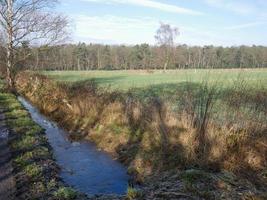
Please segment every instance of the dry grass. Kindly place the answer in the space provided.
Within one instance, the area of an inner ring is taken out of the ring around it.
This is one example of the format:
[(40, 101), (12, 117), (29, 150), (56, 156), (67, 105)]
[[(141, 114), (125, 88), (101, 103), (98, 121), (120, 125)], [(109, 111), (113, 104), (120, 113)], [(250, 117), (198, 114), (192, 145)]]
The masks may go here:
[(92, 81), (71, 85), (57, 84), (44, 76), (24, 72), (17, 77), (17, 89), (43, 111), (71, 132), (71, 137), (75, 139), (85, 137), (95, 142), (101, 148), (111, 153), (129, 166), (129, 171), (136, 176), (136, 180), (143, 181), (147, 176), (159, 171), (176, 168), (182, 168), (190, 166), (197, 166), (215, 170), (226, 169), (247, 177), (257, 177), (258, 183), (264, 183), (264, 172), (267, 166), (267, 127), (266, 123), (267, 93), (264, 88), (251, 91), (244, 83), (238, 84), (231, 90), (223, 91), (216, 85), (210, 86), (205, 83), (197, 85), (188, 84), (183, 90), (178, 91), (179, 99), (176, 108), (172, 105), (162, 101), (159, 97), (153, 95), (145, 101), (135, 97), (131, 92), (126, 93), (111, 92), (104, 89), (98, 89)]

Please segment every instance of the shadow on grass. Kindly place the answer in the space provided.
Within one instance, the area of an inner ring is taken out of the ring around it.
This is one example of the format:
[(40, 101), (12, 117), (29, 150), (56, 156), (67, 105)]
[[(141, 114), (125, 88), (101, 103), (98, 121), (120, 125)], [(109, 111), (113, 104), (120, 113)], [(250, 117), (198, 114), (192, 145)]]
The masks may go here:
[[(173, 168), (184, 168), (191, 167), (204, 168), (216, 171), (222, 169), (223, 161), (231, 162), (231, 168), (236, 172), (256, 184), (258, 188), (267, 188), (259, 173), (266, 164), (266, 158), (264, 158), (267, 153), (266, 144), (266, 133), (267, 129), (264, 125), (266, 117), (267, 95), (266, 90), (258, 89), (253, 90), (241, 88), (234, 89), (230, 88), (221, 88), (218, 86), (207, 88), (200, 84), (185, 82), (178, 84), (164, 84), (156, 85), (143, 89), (137, 88), (125, 93), (124, 110), (127, 116), (128, 124), (131, 130), (128, 142), (124, 145), (118, 146), (117, 151), (121, 157), (120, 159), (128, 164), (135, 161), (141, 155), (148, 158), (143, 160), (151, 167), (152, 171), (158, 171)], [(186, 113), (189, 117), (192, 130), (194, 130), (196, 134), (193, 148), (195, 156), (189, 159), (185, 152), (184, 145), (177, 140), (175, 144), (170, 142), (170, 135), (175, 133), (177, 139), (186, 129), (176, 124), (172, 126), (167, 124), (169, 112), (166, 108), (165, 101), (166, 97), (177, 105), (173, 110), (179, 115)], [(225, 136), (228, 142), (234, 142), (234, 146), (225, 146), (225, 151), (221, 152), (219, 157), (214, 160), (209, 160), (212, 156), (212, 150), (218, 142), (212, 136), (208, 135), (214, 131), (220, 131), (223, 126), (227, 132), (234, 134), (234, 139), (229, 136)], [(261, 167), (259, 168), (248, 160), (249, 151), (254, 153), (259, 157), (256, 159), (262, 159)], [(149, 142), (150, 150), (144, 150), (144, 142), (145, 134), (149, 134)], [(225, 120), (221, 126), (217, 119), (218, 115), (222, 115), (228, 110)], [(211, 122), (214, 130), (208, 130)], [(243, 138), (242, 133), (248, 134), (248, 137)], [(237, 159), (231, 161), (231, 157)], [(173, 95), (171, 100), (169, 94)], [(258, 179), (254, 180), (256, 175)], [(241, 125), (240, 119), (243, 120)]]
[[(210, 88), (200, 83), (186, 82), (175, 84), (160, 84), (142, 88), (135, 88), (126, 92), (114, 91), (108, 88), (98, 88), (98, 84), (94, 81), (84, 81), (68, 85), (63, 85), (52, 100), (51, 94), (56, 89), (49, 80), (40, 78), (44, 83), (39, 85), (45, 86), (45, 93), (31, 97), (38, 106), (46, 110), (45, 106), (55, 105), (57, 113), (50, 113), (56, 121), (66, 126), (68, 130), (78, 129), (84, 127), (84, 137), (90, 130), (94, 131), (95, 127), (99, 124), (104, 126), (123, 121), (120, 125), (126, 127), (129, 132), (128, 142), (113, 145), (121, 160), (129, 166), (141, 160), (141, 166), (134, 166), (137, 169), (155, 173), (162, 170), (173, 168), (202, 167), (214, 170), (224, 169), (224, 163), (229, 160), (232, 171), (245, 171), (247, 168), (252, 175), (257, 169), (247, 163), (246, 159), (250, 152), (254, 152), (266, 163), (266, 147), (260, 145), (263, 150), (259, 151), (258, 141), (265, 143), (266, 135), (260, 134), (261, 130), (265, 131), (263, 122), (257, 121), (261, 117), (267, 117), (265, 112), (255, 112), (255, 106), (261, 110), (266, 107), (267, 92), (259, 90), (253, 93), (250, 89), (238, 88), (234, 90), (217, 86), (216, 93), (211, 92)], [(113, 140), (119, 142), (116, 135), (106, 127), (105, 131), (98, 134), (99, 144), (103, 139), (107, 146)], [(27, 87), (22, 87), (23, 83), (30, 87), (28, 95), (40, 92), (25, 74), (20, 81), (21, 91)], [(191, 142), (187, 147), (192, 145), (192, 155), (187, 156), (190, 152), (179, 138), (182, 134)], [(212, 148), (217, 146), (221, 149), (215, 161), (211, 160)], [(227, 139), (227, 143), (222, 143), (219, 137), (213, 137), (218, 132), (224, 132), (220, 137)], [(98, 81), (113, 82), (114, 76), (112, 79), (102, 78)], [(169, 115), (175, 115), (176, 123), (168, 123), (172, 120)], [(246, 138), (242, 137), (243, 133), (252, 134)], [(68, 105), (61, 103), (63, 98), (67, 100)], [(186, 126), (180, 121), (185, 120), (190, 125)], [(107, 130), (111, 138), (106, 142)], [(83, 122), (83, 118), (89, 118), (89, 122)], [(236, 120), (242, 122), (237, 126)], [(209, 124), (214, 125), (210, 130)], [(74, 131), (78, 135), (83, 133)], [(190, 134), (193, 132), (191, 141)], [(114, 116), (118, 117), (116, 122)]]
[(110, 85), (116, 81), (127, 78), (128, 77), (123, 76), (119, 76), (105, 77), (90, 77), (92, 78), (86, 77), (79, 77), (79, 81), (76, 81), (73, 77), (73, 75), (66, 75), (62, 76), (60, 75), (56, 76), (57, 75), (53, 76), (54, 79), (59, 80), (65, 84), (69, 85), (73, 85), (80, 86), (85, 85), (88, 83), (93, 82), (96, 84), (101, 86), (102, 85), (106, 86), (110, 84)]

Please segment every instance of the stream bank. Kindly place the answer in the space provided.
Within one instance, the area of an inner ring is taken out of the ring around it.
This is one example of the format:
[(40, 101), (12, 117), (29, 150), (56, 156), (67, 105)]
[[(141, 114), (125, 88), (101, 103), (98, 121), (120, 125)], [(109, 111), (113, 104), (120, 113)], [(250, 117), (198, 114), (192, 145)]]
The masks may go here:
[(66, 186), (61, 180), (58, 175), (59, 169), (53, 158), (51, 148), (45, 137), (43, 129), (34, 123), (31, 119), (29, 115), (18, 101), (16, 97), (12, 94), (4, 92), (0, 88), (0, 102), (2, 113), (5, 117), (4, 119), (8, 133), (6, 136), (7, 142), (10, 152), (10, 157), (9, 161), (12, 165), (12, 170), (10, 175), (14, 177), (15, 185), (13, 199), (19, 200), (30, 199), (45, 199), (50, 200), (59, 199), (65, 196), (71, 199), (83, 197), (72, 189)]
[[(64, 170), (61, 170), (59, 164), (53, 151), (52, 145), (50, 145), (46, 135), (45, 134), (45, 130), (32, 120), (30, 115), (20, 103), (14, 95), (0, 90), (0, 100), (1, 118), (0, 122), (1, 128), (1, 174), (7, 172), (1, 180), (0, 179), (1, 191), (7, 191), (3, 194), (1, 194), (1, 199), (28, 200), (36, 199), (49, 200), (81, 200), (94, 199), (115, 200), (124, 199), (123, 195), (104, 195), (101, 193), (95, 195), (98, 191), (89, 195), (85, 195), (80, 188), (72, 188), (64, 179)], [(2, 139), (5, 139), (6, 146), (2, 143)], [(75, 158), (75, 151), (71, 156)], [(116, 173), (109, 175), (112, 176), (116, 175)], [(46, 121), (42, 121), (50, 126)], [(93, 191), (96, 188), (92, 187)], [(111, 164), (110, 167), (115, 166)], [(100, 175), (96, 173), (95, 176)]]
[(39, 113), (39, 111), (23, 98), (19, 97), (18, 99), (29, 113), (34, 121), (44, 129), (49, 143), (52, 147), (54, 156), (57, 163), (61, 169), (60, 176), (64, 182), (81, 192), (85, 193), (88, 195), (96, 195), (111, 194), (124, 195), (127, 190), (129, 178), (126, 168), (117, 161), (113, 160), (108, 154), (98, 150), (94, 144), (84, 141), (71, 141), (67, 138), (69, 134), (45, 117)]
[[(205, 142), (206, 147), (204, 154), (197, 154), (196, 149), (198, 145), (195, 141), (197, 130), (187, 124), (186, 117), (181, 120), (162, 103), (157, 98), (145, 103), (137, 100), (130, 94), (123, 96), (119, 93), (100, 90), (92, 83), (85, 83), (72, 86), (59, 84), (43, 76), (27, 72), (17, 79), (18, 90), (32, 102), (43, 113), (57, 122), (69, 131), (72, 138), (83, 138), (94, 142), (100, 148), (112, 154), (128, 167), (128, 171), (135, 175), (136, 180), (144, 183), (144, 199), (175, 199), (179, 198), (194, 199), (220, 199), (226, 196), (230, 199), (245, 199), (250, 193), (252, 198), (261, 198), (266, 191), (262, 174), (265, 164), (265, 148), (259, 148), (266, 139), (266, 135), (247, 132), (250, 137), (235, 138), (240, 135), (233, 129), (228, 130), (227, 127), (217, 129), (213, 124), (209, 125)], [(253, 181), (264, 184), (256, 186), (246, 179), (223, 170), (228, 169), (234, 172), (245, 171), (246, 167), (251, 170), (258, 179)], [(255, 137), (254, 141), (250, 139), (251, 135)], [(259, 127), (264, 131), (265, 126)], [(237, 188), (242, 188), (241, 192)]]
[(5, 199), (14, 200), (15, 198), (15, 194), (16, 190), (15, 185), (15, 181), (14, 177), (12, 173), (13, 169), (11, 161), (11, 155), (10, 150), (8, 146), (8, 130), (5, 123), (5, 118), (2, 109), (4, 109), (0, 107), (0, 199)]

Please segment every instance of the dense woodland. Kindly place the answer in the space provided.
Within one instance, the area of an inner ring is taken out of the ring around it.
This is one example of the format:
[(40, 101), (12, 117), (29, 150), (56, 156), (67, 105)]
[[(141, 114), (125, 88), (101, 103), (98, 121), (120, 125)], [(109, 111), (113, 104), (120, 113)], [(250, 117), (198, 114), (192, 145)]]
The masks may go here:
[[(28, 43), (23, 43), (16, 51), (16, 56), (18, 61), (17, 68), (28, 68), (36, 70), (118, 70), (122, 69), (126, 70), (131, 69), (162, 69), (166, 58), (166, 52), (164, 47), (152, 46), (145, 44), (132, 46), (116, 45), (106, 45), (90, 44), (88, 45), (84, 43), (52, 46), (45, 46), (37, 48), (29, 48)], [(207, 46), (201, 47), (193, 46), (182, 45), (171, 48), (168, 69), (202, 68), (254, 68), (267, 67), (267, 47), (261, 46), (254, 46), (250, 47), (246, 46), (232, 47), (221, 47)], [(1, 61), (2, 68), (5, 63), (5, 49), (3, 47), (1, 51), (2, 63)]]

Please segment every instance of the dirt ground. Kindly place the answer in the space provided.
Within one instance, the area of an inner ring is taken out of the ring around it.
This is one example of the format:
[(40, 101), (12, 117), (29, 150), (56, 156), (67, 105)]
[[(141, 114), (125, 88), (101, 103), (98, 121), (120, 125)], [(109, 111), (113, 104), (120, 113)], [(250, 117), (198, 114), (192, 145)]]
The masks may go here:
[(15, 198), (15, 180), (12, 174), (11, 154), (10, 153), (8, 145), (8, 130), (5, 125), (4, 119), (4, 115), (0, 109), (0, 200), (14, 200)]

